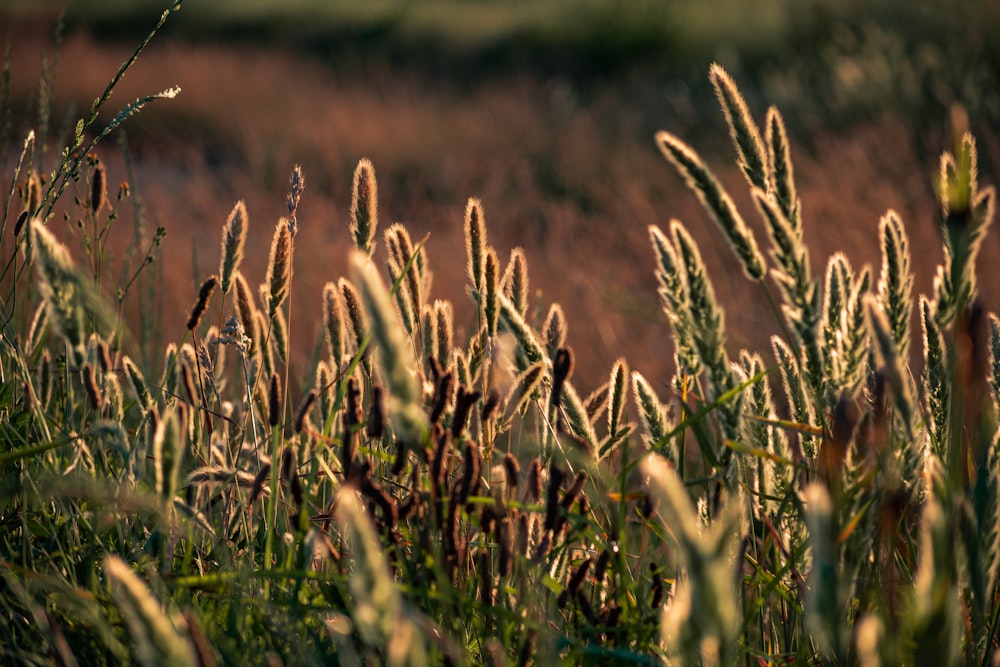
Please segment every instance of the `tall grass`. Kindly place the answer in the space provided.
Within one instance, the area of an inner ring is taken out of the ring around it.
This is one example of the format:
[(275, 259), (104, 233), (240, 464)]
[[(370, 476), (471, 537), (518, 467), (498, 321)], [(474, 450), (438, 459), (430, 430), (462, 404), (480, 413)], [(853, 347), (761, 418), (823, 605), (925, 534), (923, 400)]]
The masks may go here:
[[(320, 303), (296, 302), (323, 320), (323, 342), (289, 328), (295, 256), (296, 211), (306, 180), (293, 169), (286, 217), (277, 219), (266, 273), (258, 285), (240, 269), (250, 218), (242, 201), (223, 222), (219, 276), (205, 276), (190, 312), (161, 322), (169, 343), (154, 363), (139, 355), (139, 334), (126, 335), (120, 307), (135, 279), (117, 287), (118, 312), (102, 304), (113, 287), (96, 254), (111, 227), (82, 224), (86, 266), (52, 228), (57, 203), (88, 223), (118, 205), (103, 194), (108, 173), (94, 166), (87, 196), (63, 202), (90, 152), (140, 105), (130, 105), (102, 130), (82, 122), (43, 190), (27, 172), (35, 136), (29, 133), (11, 181), (23, 207), (15, 235), (6, 235), (0, 397), (0, 652), (8, 662), (210, 664), (235, 662), (379, 664), (817, 664), (992, 664), (998, 652), (998, 495), (997, 414), (1000, 397), (1000, 324), (977, 303), (976, 258), (993, 215), (994, 190), (979, 185), (975, 142), (967, 132), (943, 160), (938, 187), (944, 256), (932, 294), (918, 296), (924, 372), (909, 368), (913, 298), (913, 262), (903, 221), (891, 211), (871, 226), (884, 256), (878, 280), (835, 253), (821, 279), (809, 269), (804, 220), (781, 114), (771, 108), (762, 133), (731, 77), (717, 65), (710, 72), (771, 248), (766, 256), (731, 198), (692, 147), (664, 131), (655, 140), (719, 226), (739, 265), (770, 302), (776, 330), (770, 351), (729, 350), (723, 313), (695, 241), (681, 221), (650, 225), (651, 261), (675, 350), (676, 375), (665, 389), (630, 370), (624, 352), (599, 388), (577, 388), (565, 314), (557, 303), (533, 312), (528, 303), (528, 257), (514, 248), (506, 265), (489, 241), (483, 204), (472, 198), (465, 209), (469, 289), (477, 318), (461, 341), (450, 302), (433, 299), (427, 254), (402, 225), (391, 225), (377, 246), (377, 176), (367, 159), (358, 164), (350, 210), (350, 276), (330, 276)], [(289, 349), (322, 349), (316, 368), (291, 368)], [(93, 117), (133, 58), (124, 65), (88, 118)]]

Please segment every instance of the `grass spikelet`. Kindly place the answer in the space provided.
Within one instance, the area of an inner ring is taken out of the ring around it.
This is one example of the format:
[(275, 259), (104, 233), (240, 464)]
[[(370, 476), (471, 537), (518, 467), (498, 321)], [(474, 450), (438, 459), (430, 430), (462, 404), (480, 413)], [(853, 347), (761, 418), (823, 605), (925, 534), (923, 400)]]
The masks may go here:
[(123, 368), (128, 378), (133, 394), (137, 401), (140, 410), (144, 411), (154, 404), (153, 399), (149, 391), (148, 386), (142, 373), (132, 359), (127, 355), (123, 355), (121, 362)]
[(483, 273), (483, 290), (484, 312), (488, 336), (496, 336), (499, 318), (498, 300), (501, 294), (500, 290), (499, 261), (493, 248), (487, 248)]
[(881, 219), (879, 225), (879, 235), (882, 252), (882, 264), (878, 287), (878, 298), (887, 316), (900, 356), (908, 360), (910, 344), (910, 320), (912, 304), (912, 289), (914, 279), (910, 264), (909, 241), (901, 220), (895, 211), (889, 210)]
[(769, 190), (768, 161), (758, 127), (753, 120), (745, 100), (730, 75), (717, 63), (712, 63), (709, 76), (726, 119), (738, 156), (738, 163), (750, 185), (765, 190)]
[(550, 405), (557, 409), (560, 406), (562, 398), (562, 390), (564, 385), (572, 374), (575, 368), (575, 357), (571, 347), (565, 346), (558, 349), (555, 354), (552, 361), (552, 377), (549, 401)]
[(317, 364), (315, 372), (315, 379), (314, 390), (316, 391), (319, 403), (320, 416), (320, 420), (324, 422), (333, 406), (333, 396), (331, 390), (331, 384), (334, 380), (334, 375), (331, 371), (331, 367), (326, 361), (321, 359)]
[[(385, 231), (385, 239), (389, 254), (389, 274), (393, 284), (402, 278), (402, 282), (396, 292), (395, 297), (407, 334), (412, 333), (417, 324), (417, 319), (423, 309), (423, 285), (416, 263), (409, 261), (413, 255), (413, 243), (405, 227), (397, 222)], [(405, 269), (406, 275), (402, 275)]]
[(89, 362), (84, 364), (82, 371), (82, 377), (83, 383), (90, 405), (93, 410), (100, 410), (102, 403), (102, 399), (101, 392), (95, 377), (94, 367)]
[(198, 297), (194, 305), (191, 310), (186, 326), (189, 331), (197, 329), (208, 306), (208, 303), (218, 284), (218, 278), (213, 275), (206, 279), (200, 287)]
[[(898, 353), (887, 318), (874, 296), (869, 295), (865, 300), (870, 332), (873, 340), (877, 361), (880, 367), (885, 369), (893, 389), (894, 399), (897, 415), (905, 430), (907, 441), (915, 446), (913, 419), (914, 406), (909, 381), (902, 359)], [(911, 456), (909, 463), (913, 463)]]
[[(671, 232), (684, 270), (688, 312), (693, 328), (694, 343), (701, 361), (707, 369), (711, 386), (715, 396), (720, 396), (737, 386), (730, 371), (728, 356), (725, 351), (725, 333), (723, 313), (718, 305), (697, 245), (687, 231), (679, 221), (673, 220), (671, 226)], [(740, 404), (742, 398), (738, 396), (721, 407), (722, 423), (726, 438), (735, 439), (740, 436)]]
[(624, 358), (620, 358), (614, 362), (611, 372), (609, 390), (608, 431), (610, 437), (613, 442), (624, 427), (626, 417), (625, 411), (627, 402), (629, 375), (628, 366)]
[(968, 307), (977, 292), (976, 279), (976, 260), (986, 231), (992, 222), (994, 192), (992, 187), (978, 190), (977, 151), (973, 137), (967, 133), (962, 138), (954, 156), (946, 153), (942, 156), (941, 175), (938, 194), (942, 213), (942, 227), (944, 238), (944, 265), (940, 267), (935, 283), (935, 294), (940, 325), (949, 324)]
[(288, 213), (290, 231), (293, 237), (296, 235), (297, 227), (297, 214), (301, 196), (305, 189), (305, 181), (303, 171), (301, 165), (295, 164), (290, 177), (289, 189), (289, 193), (286, 200)]
[(513, 333), (528, 362), (533, 363), (547, 358), (533, 331), (507, 297), (502, 294), (498, 294), (501, 321), (506, 329)]
[(228, 218), (224, 227), (221, 246), (220, 277), (220, 286), (223, 293), (227, 295), (232, 285), (233, 276), (242, 261), (248, 228), (248, 217), (245, 202), (240, 199), (235, 205)]
[(180, 427), (175, 409), (170, 408), (162, 415), (157, 426), (153, 442), (153, 456), (155, 469), (156, 491), (159, 497), (165, 501), (169, 501), (175, 494), (180, 484), (180, 471), (182, 466), (184, 451), (183, 431)]
[(505, 406), (502, 421), (508, 421), (513, 415), (522, 413), (525, 406), (537, 390), (544, 375), (544, 362), (536, 362), (530, 366), (517, 377), (513, 383), (504, 402)]
[(337, 285), (343, 300), (344, 311), (351, 326), (355, 341), (354, 350), (360, 350), (368, 333), (367, 319), (363, 308), (360, 295), (355, 284), (345, 278), (340, 278)]
[[(759, 213), (766, 224), (773, 247), (771, 254), (778, 266), (771, 270), (787, 302), (798, 310), (808, 310), (813, 294), (812, 281), (808, 255), (800, 230), (797, 230), (775, 199), (759, 190), (754, 190), (752, 194)], [(806, 320), (808, 313), (802, 313), (798, 319)]]
[(268, 423), (273, 429), (280, 423), (283, 406), (282, 399), (282, 392), (280, 378), (275, 372), (270, 377), (268, 399)]
[(767, 191), (772, 193), (786, 219), (790, 222), (791, 229), (801, 232), (801, 207), (794, 182), (794, 176), (787, 134), (782, 116), (775, 107), (769, 107), (766, 118), (765, 141), (768, 153), (769, 185)]
[(42, 297), (47, 306), (49, 320), (64, 339), (73, 353), (75, 362), (82, 365), (85, 352), (85, 311), (82, 303), (86, 287), (75, 269), (66, 247), (57, 240), (38, 218), (30, 222), (31, 244), (35, 252), (37, 272)]
[(260, 311), (255, 311), (254, 340), (258, 342), (254, 346), (259, 358), (260, 366), (260, 370), (263, 371), (263, 377), (268, 377), (274, 371), (275, 367), (273, 355), (273, 337), (270, 332), (272, 327), (268, 323), (266, 315)]
[(256, 322), (256, 317), (257, 309), (253, 298), (253, 294), (245, 277), (238, 271), (236, 271), (233, 279), (235, 287), (237, 312), (240, 320), (244, 327), (248, 332), (252, 332)]
[(609, 401), (609, 383), (605, 383), (592, 391), (584, 400), (585, 409), (591, 422), (596, 423), (599, 418), (607, 409)]
[(515, 247), (512, 251), (502, 279), (503, 292), (523, 316), (527, 314), (529, 291), (529, 277), (526, 256), (522, 247)]
[(467, 271), (473, 287), (477, 292), (482, 292), (486, 250), (487, 246), (487, 237), (481, 201), (472, 197), (468, 202), (465, 213), (464, 228), (466, 251), (468, 259)]
[(758, 248), (754, 237), (736, 208), (730, 197), (712, 173), (693, 150), (678, 138), (666, 132), (661, 131), (656, 134), (656, 141), (662, 153), (677, 169), (690, 188), (694, 190), (707, 211), (720, 228), (739, 260), (745, 274), (752, 280), (759, 281), (765, 277), (766, 272), (764, 259)]
[(89, 201), (91, 213), (95, 215), (99, 213), (107, 204), (107, 178), (105, 166), (102, 161), (96, 160), (91, 174), (90, 191), (90, 199)]
[(268, 290), (268, 297), (267, 302), (269, 319), (273, 319), (276, 313), (287, 296), (291, 271), (292, 249), (292, 238), (287, 219), (282, 217), (277, 223), (271, 246), (265, 282)]
[[(793, 420), (801, 424), (810, 425), (815, 425), (815, 415), (812, 401), (809, 395), (800, 370), (799, 363), (790, 347), (784, 340), (777, 336), (773, 336), (771, 340), (773, 350)], [(816, 438), (809, 436), (802, 436), (801, 441), (803, 453), (808, 461), (814, 460), (816, 453)]]
[(563, 384), (561, 407), (567, 419), (567, 423), (570, 433), (581, 439), (596, 458), (600, 454), (599, 443), (593, 425), (590, 421), (585, 407), (573, 385), (567, 381)]
[(553, 303), (550, 308), (541, 329), (544, 337), (546, 350), (549, 359), (554, 359), (558, 350), (564, 346), (567, 333), (567, 327), (565, 315), (561, 306), (557, 303)]
[(932, 304), (925, 296), (921, 295), (919, 301), (922, 328), (924, 352), (924, 367), (921, 377), (927, 409), (927, 415), (933, 450), (940, 456), (944, 457), (946, 445), (949, 441), (949, 435), (951, 395), (951, 381), (946, 358), (944, 338), (938, 326)]
[(270, 337), (273, 344), (278, 355), (283, 362), (287, 362), (288, 354), (288, 325), (283, 311), (279, 309), (275, 312), (270, 330), (271, 334)]
[(373, 340), (378, 350), (378, 359), (389, 394), (387, 406), (391, 424), (397, 436), (408, 442), (421, 442), (427, 431), (426, 417), (421, 407), (422, 396), (417, 379), (417, 368), (406, 336), (391, 304), (389, 293), (379, 277), (369, 257), (359, 252), (353, 252), (350, 259), (351, 274), (357, 284), (370, 323)]
[(649, 231), (652, 244), (657, 260), (657, 268), (655, 272), (659, 286), (658, 291), (663, 309), (672, 330), (681, 373), (694, 376), (699, 374), (702, 366), (693, 337), (693, 325), (690, 317), (683, 269), (672, 241), (656, 225), (650, 225)]
[(317, 399), (317, 391), (314, 389), (310, 389), (303, 399), (296, 413), (293, 429), (296, 434), (301, 433), (307, 424), (308, 417), (311, 410)]
[(345, 351), (344, 329), (345, 325), (343, 308), (340, 293), (335, 283), (327, 282), (324, 286), (322, 295), (323, 301), (323, 317), (325, 338), (332, 363), (338, 367)]
[(632, 378), (633, 394), (640, 419), (646, 434), (645, 439), (648, 445), (660, 445), (658, 450), (672, 463), (677, 462), (672, 447), (666, 446), (666, 438), (672, 426), (666, 409), (647, 380), (637, 371), (632, 371)]
[(21, 233), (29, 219), (30, 215), (29, 210), (23, 210), (16, 219), (12, 229), (12, 233), (15, 239), (20, 238)]
[(443, 369), (447, 370), (451, 366), (454, 341), (453, 307), (450, 301), (436, 300), (433, 305), (434, 325), (434, 334), (436, 350), (436, 358)]
[(353, 176), (352, 197), (350, 215), (350, 229), (356, 247), (371, 256), (374, 251), (374, 240), (378, 223), (377, 202), (377, 185), (374, 168), (370, 160), (362, 158), (356, 168)]
[(103, 570), (109, 584), (111, 596), (120, 611), (132, 641), (133, 658), (144, 667), (158, 667), (162, 665), (193, 666), (198, 664), (196, 653), (189, 636), (178, 628), (151, 593), (148, 587), (121, 558), (109, 554), (103, 560)]

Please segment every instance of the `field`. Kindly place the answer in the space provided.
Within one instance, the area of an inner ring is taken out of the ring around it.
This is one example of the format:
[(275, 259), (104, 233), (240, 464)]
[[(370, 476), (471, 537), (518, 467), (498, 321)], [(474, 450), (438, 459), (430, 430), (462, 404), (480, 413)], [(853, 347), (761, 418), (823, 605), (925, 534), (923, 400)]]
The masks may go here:
[[(944, 204), (986, 230), (1000, 148), (999, 51), (983, 32), (998, 12), (990, 3), (929, 4), (920, 12), (886, 0), (843, 12), (833, 3), (768, 3), (757, 13), (723, 0), (698, 10), (693, 3), (535, 3), (189, 3), (167, 22), (93, 117), (87, 141), (131, 101), (179, 85), (176, 98), (152, 100), (71, 170), (73, 126), (157, 19), (161, 2), (72, 4), (62, 20), (57, 3), (8, 3), (0, 12), (6, 31), (2, 165), (13, 192), (0, 244), (5, 258), (0, 520), (10, 532), (1, 554), (5, 658), (17, 662), (158, 660), (172, 650), (184, 660), (345, 660), (518, 663), (686, 660), (701, 662), (988, 664), (997, 646), (995, 407), (1000, 329), (981, 314), (1000, 305), (992, 264), (1000, 255), (997, 234), (950, 235)], [(263, 326), (238, 313), (253, 347), (210, 353), (219, 384), (207, 391), (196, 340), (218, 337), (236, 302), (227, 282), (192, 327), (191, 307), (220, 268), (220, 235), (240, 199), (249, 220), (238, 273), (264, 283)], [(730, 133), (744, 121), (719, 109), (713, 59), (732, 73), (763, 136), (768, 105), (777, 104), (787, 125), (795, 191), (783, 200), (773, 157), (756, 176), (735, 161)], [(727, 191), (780, 276), (750, 281), (723, 204), (698, 200), (719, 185)], [(469, 228), (481, 213), (499, 275), (518, 246), (529, 266), (527, 290), (479, 282)], [(379, 221), (372, 264), (388, 285), (372, 280), (358, 227), (356, 167), (363, 157), (373, 163)], [(306, 180), (295, 214), (289, 301), (275, 297), (275, 249), (295, 164)], [(332, 343), (330, 282), (352, 280), (372, 328), (341, 322), (342, 341)], [(49, 264), (73, 278), (89, 342), (60, 322)], [(8, 232), (30, 200), (30, 170), (39, 172), (49, 224)], [(901, 222), (909, 266), (894, 266), (883, 215), (892, 208)], [(752, 179), (798, 236), (784, 250)], [(108, 205), (90, 206), (96, 158), (107, 178)], [(725, 601), (719, 577), (740, 577), (740, 595)], [(366, 576), (382, 598), (366, 600), (351, 577)], [(457, 387), (482, 391), (463, 416)], [(940, 151), (952, 151), (957, 166), (942, 182)], [(942, 350), (927, 348), (927, 323), (940, 329)], [(551, 304), (560, 304), (565, 324), (553, 338)], [(775, 357), (775, 334), (787, 342), (794, 361)], [(692, 148), (714, 175), (683, 164)], [(661, 129), (691, 146), (672, 154)], [(828, 610), (812, 607), (822, 593), (838, 601)], [(110, 367), (98, 368), (100, 346), (110, 347)], [(696, 295), (699, 271), (710, 277), (709, 291)], [(385, 632), (388, 622), (403, 628), (399, 645)], [(68, 173), (66, 194), (45, 190)], [(111, 310), (87, 301), (94, 285)], [(835, 581), (816, 579), (826, 557)], [(60, 265), (62, 243), (78, 268)], [(673, 300), (670, 275), (684, 276)], [(940, 625), (953, 635), (920, 635)], [(43, 302), (50, 321), (32, 319)]]

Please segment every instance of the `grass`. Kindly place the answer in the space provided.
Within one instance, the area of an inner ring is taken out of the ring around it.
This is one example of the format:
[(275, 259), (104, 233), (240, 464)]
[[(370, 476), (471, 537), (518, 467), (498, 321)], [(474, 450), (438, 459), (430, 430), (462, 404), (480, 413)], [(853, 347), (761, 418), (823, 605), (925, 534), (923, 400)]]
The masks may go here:
[[(836, 253), (814, 274), (803, 233), (808, 227), (781, 113), (771, 108), (762, 132), (726, 71), (713, 66), (710, 77), (720, 96), (751, 205), (743, 211), (693, 146), (665, 131), (655, 143), (694, 192), (773, 319), (770, 349), (732, 351), (714, 283), (718, 280), (684, 222), (648, 226), (648, 259), (677, 359), (670, 387), (658, 387), (629, 366), (626, 348), (596, 388), (579, 383), (566, 329), (600, 326), (598, 321), (569, 321), (557, 305), (531, 302), (527, 253), (513, 251), (509, 268), (490, 241), (494, 209), (469, 199), (464, 224), (468, 257), (450, 258), (466, 276), (475, 319), (464, 332), (454, 326), (455, 303), (433, 298), (429, 241), (385, 220), (377, 204), (392, 188), (377, 182), (377, 165), (362, 159), (353, 179), (347, 269), (312, 301), (293, 276), (307, 226), (308, 174), (296, 169), (289, 178), (287, 216), (277, 220), (264, 272), (248, 266), (256, 234), (238, 203), (220, 231), (218, 267), (198, 275), (189, 310), (153, 324), (172, 341), (148, 354), (127, 327), (126, 307), (156, 303), (156, 267), (175, 273), (188, 259), (158, 251), (161, 232), (114, 226), (135, 193), (106, 186), (120, 179), (93, 152), (138, 106), (107, 114), (108, 94), (99, 96), (49, 173), (37, 175), (36, 133), (26, 134), (12, 172), (1, 232), (4, 250), (0, 408), (0, 608), (3, 657), (11, 662), (186, 664), (229, 662), (437, 664), (681, 664), (990, 664), (998, 649), (996, 428), (1000, 395), (1000, 322), (979, 303), (976, 262), (993, 216), (995, 191), (981, 182), (976, 141), (959, 125), (935, 184), (943, 261), (937, 267), (912, 253), (905, 221), (890, 210), (879, 227), (879, 273)], [(128, 267), (117, 280), (105, 268), (111, 236), (131, 232)], [(297, 325), (293, 310), (323, 322), (321, 339)], [(914, 272), (933, 275), (930, 291), (914, 298)], [(296, 348), (315, 361), (302, 373), (289, 361)], [(745, 214), (759, 218), (767, 243), (758, 242)], [(924, 358), (910, 369), (909, 347)], [(149, 107), (173, 103), (153, 94)]]

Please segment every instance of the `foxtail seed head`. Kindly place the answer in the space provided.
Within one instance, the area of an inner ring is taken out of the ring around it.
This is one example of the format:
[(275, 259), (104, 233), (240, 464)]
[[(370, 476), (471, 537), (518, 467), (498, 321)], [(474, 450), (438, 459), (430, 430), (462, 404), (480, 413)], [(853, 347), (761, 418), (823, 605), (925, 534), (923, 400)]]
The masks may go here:
[(468, 202), (465, 214), (464, 230), (468, 260), (467, 270), (474, 289), (482, 292), (485, 258), (487, 243), (487, 237), (481, 202), (473, 197)]
[(373, 240), (375, 236), (378, 219), (377, 214), (377, 186), (374, 168), (370, 160), (362, 159), (357, 166), (354, 175), (350, 216), (351, 220), (350, 227), (357, 248), (371, 256), (374, 250)]
[(268, 317), (272, 320), (287, 296), (291, 272), (292, 238), (287, 218), (280, 218), (277, 224), (273, 238), (270, 252), (266, 280), (266, 284), (268, 288)]
[(222, 256), (220, 266), (220, 284), (223, 294), (228, 294), (232, 283), (234, 273), (242, 260), (248, 227), (248, 217), (245, 202), (241, 199), (235, 205), (225, 225), (222, 240)]

